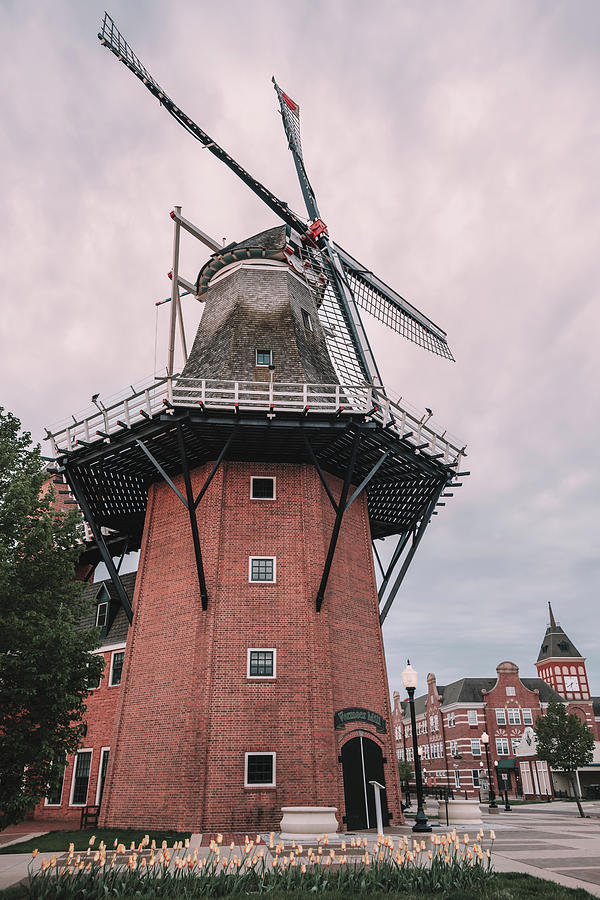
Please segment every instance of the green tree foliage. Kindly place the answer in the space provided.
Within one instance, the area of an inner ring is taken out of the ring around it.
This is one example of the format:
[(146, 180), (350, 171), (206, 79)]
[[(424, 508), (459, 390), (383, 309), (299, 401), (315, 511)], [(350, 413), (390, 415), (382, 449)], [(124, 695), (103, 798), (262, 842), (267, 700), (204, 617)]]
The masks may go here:
[(404, 760), (398, 760), (398, 767), (399, 775), (401, 783), (409, 781), (413, 778), (413, 769), (411, 763)]
[(81, 582), (73, 581), (78, 554), (78, 515), (57, 513), (53, 506), (54, 492), (40, 457), (39, 447), (33, 447), (29, 433), (22, 433), (19, 419), (0, 408), (0, 829), (19, 820), (45, 796), (62, 771), (66, 755), (81, 745), (88, 679), (100, 676), (104, 660), (88, 653), (98, 645), (99, 629), (83, 630), (78, 626), (85, 611)]
[(593, 735), (586, 725), (574, 714), (568, 714), (563, 703), (551, 696), (548, 705), (546, 714), (537, 718), (534, 728), (537, 740), (537, 757), (547, 761), (551, 769), (564, 771), (572, 785), (576, 797), (580, 815), (584, 816), (578, 794), (575, 774), (576, 770), (592, 762), (594, 745)]

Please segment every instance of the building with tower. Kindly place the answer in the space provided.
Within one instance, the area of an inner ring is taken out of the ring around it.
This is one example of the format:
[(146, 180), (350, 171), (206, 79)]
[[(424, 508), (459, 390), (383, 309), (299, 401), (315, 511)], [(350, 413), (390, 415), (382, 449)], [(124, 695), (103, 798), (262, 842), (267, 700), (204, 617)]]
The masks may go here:
[[(550, 619), (536, 664), (539, 678), (521, 678), (516, 664), (502, 661), (496, 668), (496, 677), (465, 677), (445, 686), (438, 685), (433, 672), (427, 676), (428, 692), (415, 700), (418, 744), (425, 783), (431, 788), (447, 788), (473, 798), (488, 790), (486, 758), (480, 735), (484, 732), (490, 736), (488, 748), (495, 790), (532, 799), (549, 796), (556, 791), (569, 791), (567, 780), (558, 772), (549, 772), (546, 762), (535, 757), (535, 740), (532, 728), (538, 716), (543, 715), (551, 696), (565, 703), (568, 712), (576, 714), (592, 731), (596, 742), (594, 762), (578, 773), (583, 796), (600, 796), (600, 697), (590, 697), (584, 659), (557, 623), (549, 603)], [(414, 762), (413, 743), (408, 704), (396, 690), (393, 696), (393, 721), (398, 759)]]

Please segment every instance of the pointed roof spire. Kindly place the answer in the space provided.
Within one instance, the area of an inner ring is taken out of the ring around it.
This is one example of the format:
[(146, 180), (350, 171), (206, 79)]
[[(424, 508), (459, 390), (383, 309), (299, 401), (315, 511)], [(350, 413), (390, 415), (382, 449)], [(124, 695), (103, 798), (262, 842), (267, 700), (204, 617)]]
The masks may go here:
[(559, 658), (583, 658), (567, 636), (561, 626), (557, 625), (550, 602), (548, 602), (550, 623), (547, 627), (538, 658), (537, 663), (550, 658), (554, 659)]
[(548, 600), (549, 611), (550, 621), (550, 626), (552, 627), (556, 627), (556, 623), (552, 609), (550, 600), (549, 602)]

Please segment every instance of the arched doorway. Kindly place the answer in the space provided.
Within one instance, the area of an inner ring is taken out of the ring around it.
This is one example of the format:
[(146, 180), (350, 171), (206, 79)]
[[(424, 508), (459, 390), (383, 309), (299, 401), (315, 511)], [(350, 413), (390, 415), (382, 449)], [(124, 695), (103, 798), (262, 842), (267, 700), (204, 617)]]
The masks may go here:
[[(385, 786), (383, 757), (382, 750), (377, 743), (362, 733), (357, 737), (351, 739), (344, 744), (341, 751), (346, 813), (346, 826), (349, 831), (376, 827), (375, 791), (371, 781), (376, 781)], [(383, 825), (387, 825), (389, 821), (386, 791), (381, 791), (381, 798)]]

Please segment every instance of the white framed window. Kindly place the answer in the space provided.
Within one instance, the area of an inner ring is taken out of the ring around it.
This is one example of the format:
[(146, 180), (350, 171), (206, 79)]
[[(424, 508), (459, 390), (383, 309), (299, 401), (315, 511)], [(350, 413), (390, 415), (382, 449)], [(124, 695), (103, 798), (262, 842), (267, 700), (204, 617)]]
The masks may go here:
[(425, 744), (423, 747), (423, 758), (427, 760), (429, 760), (430, 756), (430, 749), (429, 744)]
[(273, 351), (269, 349), (270, 350), (262, 350), (256, 349), (255, 354), (255, 366), (265, 366), (267, 367), (273, 365)]
[(249, 559), (249, 582), (272, 583), (276, 582), (276, 557), (257, 557), (251, 556)]
[(304, 326), (308, 331), (313, 331), (313, 326), (311, 316), (309, 312), (303, 308), (301, 308), (302, 317)]
[(111, 656), (110, 674), (109, 681), (109, 686), (118, 686), (121, 682), (124, 657), (124, 651), (114, 651)]
[(533, 725), (532, 709), (522, 709), (523, 717), (523, 725)]
[(468, 710), (468, 724), (471, 726), (478, 724), (478, 715), (476, 710)]
[(512, 738), (511, 740), (512, 750), (512, 754), (515, 755), (518, 748), (521, 742), (521, 738), (520, 737), (518, 738)]
[(44, 803), (45, 806), (60, 806), (62, 802), (62, 795), (64, 783), (64, 779), (66, 768), (66, 762), (59, 767), (53, 762), (52, 769), (59, 768), (60, 770), (59, 778), (56, 784), (46, 797)]
[(77, 752), (74, 763), (69, 804), (71, 806), (85, 806), (87, 802), (91, 765), (93, 753), (92, 749), (82, 749)]
[(508, 725), (520, 725), (521, 723), (520, 709), (516, 708), (508, 708)]
[(471, 752), (473, 756), (481, 756), (481, 748), (480, 739), (478, 738), (476, 739), (471, 739)]
[(108, 617), (108, 612), (109, 602), (102, 602), (97, 605), (96, 610), (96, 618), (95, 623), (96, 627), (103, 627), (106, 625)]
[(508, 738), (500, 737), (496, 737), (496, 745), (497, 755), (503, 755), (508, 756), (510, 751), (509, 750), (509, 745)]
[(455, 786), (456, 788), (460, 788), (460, 771), (456, 768), (454, 771), (454, 780)]
[(506, 709), (496, 709), (495, 711), (496, 717), (496, 721), (498, 725), (506, 725)]
[(476, 789), (480, 787), (480, 771), (481, 770), (477, 769), (472, 770), (473, 785)]
[(251, 499), (270, 500), (276, 499), (276, 481), (275, 477), (257, 476), (251, 476), (251, 486), (250, 493)]
[(95, 801), (96, 805), (100, 805), (101, 803), (109, 757), (110, 747), (102, 747), (100, 753), (100, 760), (99, 764), (97, 785), (96, 792), (96, 799)]
[(506, 695), (509, 696), (514, 696), (516, 695), (516, 691), (514, 686), (507, 686), (506, 689)]
[(276, 785), (276, 752), (259, 753), (245, 752), (245, 764), (244, 787), (263, 787)]
[(450, 756), (454, 757), (458, 756), (458, 741), (452, 739), (449, 743)]
[(88, 690), (97, 690), (100, 686), (103, 675), (103, 673), (96, 678), (88, 677)]
[(447, 720), (447, 727), (451, 727), (455, 726), (455, 712), (450, 712), (452, 713), (448, 713)]
[(248, 648), (247, 653), (247, 678), (252, 679), (276, 679), (276, 654), (277, 652), (275, 648)]

